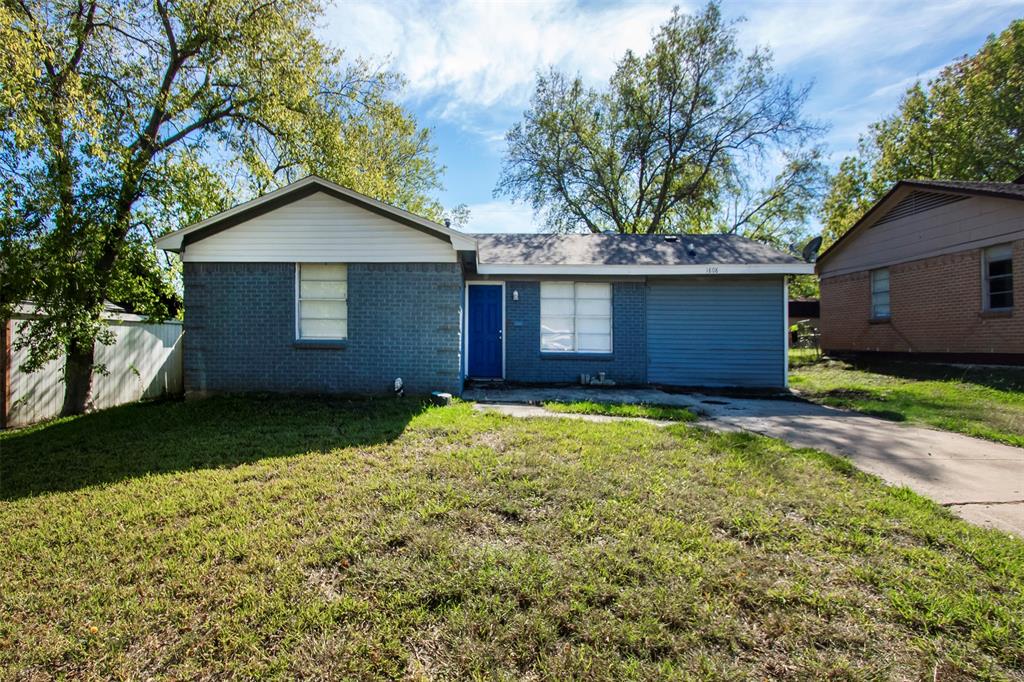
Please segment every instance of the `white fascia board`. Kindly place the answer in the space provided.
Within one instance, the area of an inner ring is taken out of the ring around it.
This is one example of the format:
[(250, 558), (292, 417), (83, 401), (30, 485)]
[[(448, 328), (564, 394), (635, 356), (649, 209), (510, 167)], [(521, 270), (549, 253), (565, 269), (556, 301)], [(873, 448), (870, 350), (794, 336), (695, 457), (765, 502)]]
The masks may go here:
[(827, 268), (821, 268), (815, 272), (822, 278), (830, 278), (855, 273), (890, 267), (945, 255), (966, 252), (1015, 241), (1024, 237), (1024, 230), (1018, 230), (982, 239), (969, 239), (941, 248), (926, 250), (909, 257), (907, 256), (889, 257), (871, 261), (870, 265), (859, 264), (850, 266), (831, 269)]
[(374, 206), (383, 212), (414, 222), (439, 236), (447, 236), (456, 250), (476, 251), (476, 240), (466, 234), (364, 195), (319, 177), (311, 175), (261, 196), (233, 207), (204, 220), (164, 235), (155, 241), (156, 248), (176, 253), (181, 250), (184, 237), (191, 233), (244, 212), (313, 184), (320, 186), (352, 199), (356, 203), (368, 204)]
[(593, 275), (599, 276), (656, 275), (756, 275), (779, 274), (814, 274), (814, 265), (809, 263), (783, 264), (716, 264), (694, 265), (533, 265), (511, 264), (478, 264), (477, 269), (478, 274), (495, 275)]
[[(337, 184), (316, 176), (310, 176), (311, 181), (332, 189), (336, 192), (351, 198), (357, 203), (364, 203), (372, 205), (387, 213), (416, 223), (433, 232), (447, 236), (455, 249), (476, 250), (476, 240), (459, 231), (399, 208), (377, 200)], [(455, 244), (457, 238), (465, 245), (461, 247)]]
[(328, 263), (347, 264), (355, 262), (366, 263), (458, 263), (457, 258), (453, 250), (450, 258), (444, 259), (427, 257), (414, 253), (400, 256), (347, 258), (329, 254), (321, 255), (270, 255), (194, 256), (187, 249), (182, 258), (183, 262), (200, 263), (206, 262), (275, 263)]
[(261, 205), (275, 199), (280, 196), (296, 191), (316, 181), (315, 176), (310, 176), (218, 213), (207, 219), (174, 231), (160, 237), (154, 243), (157, 248), (167, 251), (176, 252), (181, 249), (184, 237), (191, 233)]
[(477, 247), (477, 243), (476, 239), (462, 233), (454, 232), (454, 234), (450, 235), (453, 247), (457, 250), (476, 251)]

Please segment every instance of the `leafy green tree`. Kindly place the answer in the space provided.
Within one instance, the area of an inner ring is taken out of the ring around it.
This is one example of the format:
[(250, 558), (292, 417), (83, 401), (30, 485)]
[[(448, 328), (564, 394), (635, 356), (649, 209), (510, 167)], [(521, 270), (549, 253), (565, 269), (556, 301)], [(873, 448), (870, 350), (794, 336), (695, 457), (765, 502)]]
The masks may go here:
[(830, 181), (821, 209), (826, 243), (833, 242), (847, 230), (900, 179), (949, 179), (983, 181), (1011, 181), (1024, 172), (1024, 20), (1016, 20), (998, 36), (990, 36), (977, 54), (964, 57), (943, 69), (937, 77), (926, 85), (918, 83), (907, 90), (894, 114), (871, 125), (868, 132), (860, 138), (857, 153), (844, 159)]
[(158, 317), (172, 314), (176, 297), (172, 268), (162, 267), (152, 246), (153, 236), (210, 215), (236, 201), (312, 172), (421, 214), (440, 218), (442, 208), (428, 197), (441, 177), (428, 134), (392, 99), (402, 80), (363, 61), (351, 61), (315, 37), (314, 28), (321, 11), (320, 0), (34, 0), (19, 0), (0, 3), (0, 225), (1, 319), (20, 301), (30, 299), (45, 317), (30, 327), (28, 370), (60, 355), (66, 356), (64, 414), (82, 412), (90, 400), (96, 342), (110, 342), (100, 318), (105, 299), (128, 304), (133, 310)]
[(820, 290), (818, 281), (816, 276), (812, 275), (788, 275), (788, 294), (790, 299), (803, 299), (816, 298), (820, 296)]
[[(797, 88), (773, 72), (771, 52), (760, 47), (744, 55), (736, 44), (735, 26), (724, 21), (714, 1), (693, 17), (676, 11), (655, 35), (651, 50), (642, 56), (627, 51), (604, 89), (594, 89), (553, 69), (538, 76), (531, 104), (523, 120), (507, 133), (507, 150), (496, 193), (529, 202), (551, 230), (634, 233), (727, 231), (745, 234), (780, 244), (798, 235), (816, 204), (824, 171), (815, 139), (823, 130), (800, 113), (809, 88)], [(782, 167), (776, 178), (767, 183), (761, 181), (769, 165)]]

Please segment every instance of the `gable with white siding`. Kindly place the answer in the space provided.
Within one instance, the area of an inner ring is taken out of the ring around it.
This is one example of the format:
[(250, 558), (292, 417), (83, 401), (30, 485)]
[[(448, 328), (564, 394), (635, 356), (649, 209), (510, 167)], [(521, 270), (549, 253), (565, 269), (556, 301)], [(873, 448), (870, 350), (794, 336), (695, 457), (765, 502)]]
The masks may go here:
[(457, 259), (455, 248), (449, 242), (322, 192), (318, 192), (256, 216), (246, 221), (186, 245), (181, 256), (185, 262), (337, 262), (360, 263), (454, 263)]
[(915, 211), (894, 211), (895, 216), (890, 217), (888, 212), (872, 223), (858, 227), (830, 256), (819, 261), (819, 273), (823, 278), (890, 266), (899, 263), (989, 246), (1024, 238), (1024, 201), (984, 196), (948, 195), (954, 200), (949, 203), (940, 203)]

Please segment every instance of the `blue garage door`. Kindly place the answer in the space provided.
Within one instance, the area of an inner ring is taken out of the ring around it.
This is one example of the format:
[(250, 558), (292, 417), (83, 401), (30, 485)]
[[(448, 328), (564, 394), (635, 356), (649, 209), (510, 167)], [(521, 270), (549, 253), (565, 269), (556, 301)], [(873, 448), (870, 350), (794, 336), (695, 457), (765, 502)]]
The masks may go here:
[(786, 342), (784, 326), (783, 282), (781, 277), (770, 278), (700, 279), (653, 281), (648, 284), (647, 311), (648, 380), (652, 384), (698, 386), (782, 387), (785, 382)]

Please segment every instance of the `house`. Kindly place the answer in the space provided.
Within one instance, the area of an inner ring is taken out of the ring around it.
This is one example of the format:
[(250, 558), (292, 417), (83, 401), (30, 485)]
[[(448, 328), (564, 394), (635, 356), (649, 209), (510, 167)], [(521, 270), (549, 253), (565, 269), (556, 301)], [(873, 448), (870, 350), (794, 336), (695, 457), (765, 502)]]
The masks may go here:
[(813, 266), (750, 240), (728, 235), (634, 235), (464, 234), (318, 178), (311, 176), (157, 240), (160, 248), (180, 254), (184, 268), (184, 370), (186, 393), (267, 391), (345, 393), (389, 392), (399, 377), (408, 392), (461, 391), (465, 379), (534, 383), (577, 383), (584, 374), (625, 385), (639, 384), (780, 387), (787, 384), (787, 274), (812, 272)]
[(819, 258), (815, 268), (821, 279), (821, 327), (823, 351), (833, 355), (866, 355), (915, 358), (921, 360), (982, 363), (1024, 363), (1024, 188), (1024, 175), (1014, 182), (900, 181)]

